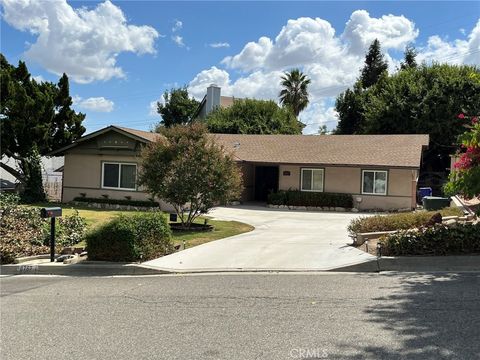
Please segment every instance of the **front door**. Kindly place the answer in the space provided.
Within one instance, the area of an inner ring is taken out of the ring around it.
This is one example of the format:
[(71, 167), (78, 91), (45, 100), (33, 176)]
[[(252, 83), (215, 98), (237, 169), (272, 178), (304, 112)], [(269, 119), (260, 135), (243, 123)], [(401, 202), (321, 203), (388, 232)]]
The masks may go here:
[(269, 193), (278, 191), (279, 172), (279, 168), (275, 166), (256, 166), (255, 169), (255, 200), (260, 201), (266, 201)]

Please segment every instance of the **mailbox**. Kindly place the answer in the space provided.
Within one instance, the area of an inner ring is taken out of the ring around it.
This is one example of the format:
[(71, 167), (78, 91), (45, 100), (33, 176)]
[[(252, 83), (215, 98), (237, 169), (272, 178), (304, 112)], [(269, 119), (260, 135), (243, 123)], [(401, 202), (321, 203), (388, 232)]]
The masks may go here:
[(50, 218), (61, 217), (62, 215), (62, 208), (58, 207), (52, 207), (48, 208), (43, 208), (40, 210), (40, 214), (42, 218)]

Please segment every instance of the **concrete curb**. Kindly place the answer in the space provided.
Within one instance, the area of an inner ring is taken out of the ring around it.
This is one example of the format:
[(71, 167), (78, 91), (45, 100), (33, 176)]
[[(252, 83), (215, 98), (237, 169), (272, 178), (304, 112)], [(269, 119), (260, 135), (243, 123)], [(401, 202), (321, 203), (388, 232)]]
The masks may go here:
[(72, 276), (103, 276), (126, 275), (154, 275), (170, 273), (171, 272), (153, 268), (139, 264), (129, 263), (117, 263), (103, 262), (84, 261), (74, 264), (51, 263), (43, 264), (18, 264), (0, 265), (0, 275), (49, 275)]
[(443, 271), (447, 272), (464, 271), (480, 271), (480, 255), (467, 255), (463, 256), (425, 256), (383, 257), (372, 261), (344, 267), (330, 270), (338, 272), (381, 272), (386, 271), (409, 272), (439, 272)]

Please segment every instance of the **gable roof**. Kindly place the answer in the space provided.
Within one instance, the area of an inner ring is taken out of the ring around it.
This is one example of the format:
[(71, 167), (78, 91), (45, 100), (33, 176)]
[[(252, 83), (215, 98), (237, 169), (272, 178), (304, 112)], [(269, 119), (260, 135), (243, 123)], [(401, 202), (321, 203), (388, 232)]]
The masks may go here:
[(144, 143), (148, 143), (154, 141), (161, 136), (160, 134), (118, 126), (111, 125), (94, 132), (93, 132), (82, 137), (71, 144), (57, 150), (50, 152), (47, 156), (57, 156), (63, 154), (65, 151), (77, 146), (79, 144), (86, 141), (108, 132), (113, 131), (124, 135), (133, 139)]
[(261, 163), (278, 163), (312, 165), (328, 165), (395, 167), (420, 168), (422, 149), (428, 145), (429, 135), (250, 135), (228, 134), (212, 134), (216, 142), (224, 146), (227, 150), (232, 151), (235, 158), (243, 161)]

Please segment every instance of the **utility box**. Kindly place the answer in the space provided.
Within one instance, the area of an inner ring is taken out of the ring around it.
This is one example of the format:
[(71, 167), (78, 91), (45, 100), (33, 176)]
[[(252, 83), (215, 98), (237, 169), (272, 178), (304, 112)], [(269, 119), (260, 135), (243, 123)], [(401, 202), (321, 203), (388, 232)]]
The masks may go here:
[(58, 207), (52, 207), (48, 208), (43, 208), (40, 210), (40, 214), (42, 218), (50, 218), (61, 217), (62, 215), (62, 208)]
[(169, 220), (172, 222), (177, 222), (177, 214), (171, 213), (169, 215)]
[(439, 210), (446, 207), (449, 207), (451, 202), (450, 198), (446, 198), (429, 196), (425, 196), (422, 200), (423, 206), (425, 210)]

